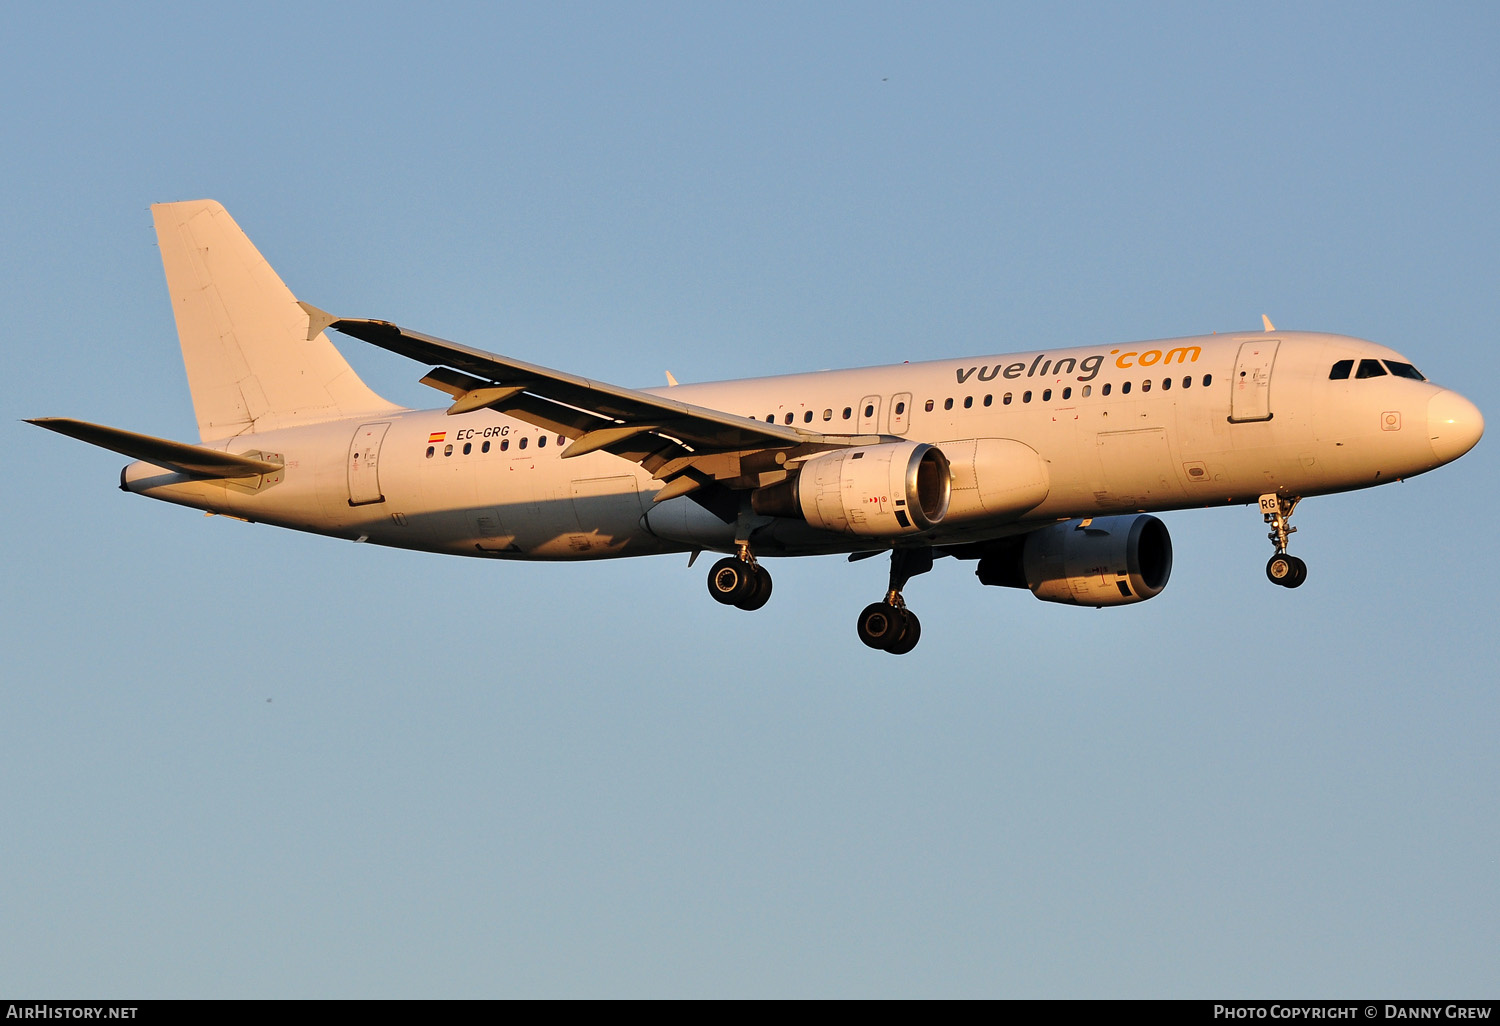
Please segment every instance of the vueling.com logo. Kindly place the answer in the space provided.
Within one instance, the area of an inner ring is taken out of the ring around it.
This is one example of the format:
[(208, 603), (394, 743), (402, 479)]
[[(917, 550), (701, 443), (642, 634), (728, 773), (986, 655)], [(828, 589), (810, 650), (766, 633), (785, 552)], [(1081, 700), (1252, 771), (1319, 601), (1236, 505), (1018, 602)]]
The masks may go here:
[[(1023, 361), (1002, 365), (962, 368), (956, 370), (957, 382), (962, 385), (972, 376), (981, 382), (989, 382), (998, 376), (1009, 379), (1074, 375), (1079, 382), (1091, 382), (1099, 373), (1107, 357), (1103, 354), (1094, 354), (1079, 360), (1069, 356), (1054, 361), (1044, 353), (1036, 356), (1029, 366)], [(1167, 350), (1125, 351), (1118, 349), (1111, 350), (1109, 356), (1115, 356), (1114, 365), (1121, 369), (1196, 362), (1201, 357), (1201, 347), (1195, 345), (1175, 347)]]

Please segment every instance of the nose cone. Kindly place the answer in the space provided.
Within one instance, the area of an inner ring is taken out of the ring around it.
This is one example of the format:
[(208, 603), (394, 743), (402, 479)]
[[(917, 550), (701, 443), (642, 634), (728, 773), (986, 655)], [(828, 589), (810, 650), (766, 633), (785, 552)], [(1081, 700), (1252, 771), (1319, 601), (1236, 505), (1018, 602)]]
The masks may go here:
[(1456, 459), (1470, 450), (1482, 436), (1484, 427), (1483, 416), (1474, 404), (1454, 391), (1446, 390), (1433, 396), (1429, 402), (1427, 422), (1430, 444), (1439, 461), (1446, 463)]

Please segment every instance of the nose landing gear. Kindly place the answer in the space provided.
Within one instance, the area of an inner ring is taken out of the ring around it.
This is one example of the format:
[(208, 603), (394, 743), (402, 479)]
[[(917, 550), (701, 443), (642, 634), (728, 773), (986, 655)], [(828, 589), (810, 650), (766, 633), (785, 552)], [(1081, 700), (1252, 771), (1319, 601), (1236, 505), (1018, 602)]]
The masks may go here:
[(1267, 536), (1275, 546), (1276, 552), (1267, 563), (1266, 572), (1268, 579), (1274, 584), (1289, 588), (1299, 587), (1307, 578), (1307, 567), (1302, 559), (1287, 554), (1289, 535), (1296, 532), (1297, 528), (1290, 526), (1290, 518), (1301, 497), (1285, 498), (1276, 493), (1267, 493), (1258, 498), (1264, 521), (1273, 528)]
[(861, 613), (856, 624), (859, 639), (869, 647), (898, 655), (909, 653), (920, 639), (921, 631), (920, 621), (906, 606), (901, 593), (910, 578), (930, 570), (933, 563), (932, 549), (923, 549), (893, 549), (889, 589), (884, 601), (869, 605)]

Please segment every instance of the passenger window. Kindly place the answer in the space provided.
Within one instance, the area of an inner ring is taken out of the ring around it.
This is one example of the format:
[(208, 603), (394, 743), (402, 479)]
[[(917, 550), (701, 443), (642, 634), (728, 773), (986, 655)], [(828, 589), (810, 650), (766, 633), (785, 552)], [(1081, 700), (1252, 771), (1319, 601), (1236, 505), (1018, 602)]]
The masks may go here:
[(1022, 394), (1022, 403), (1030, 403), (1032, 396), (1032, 392), (1028, 390)]
[(1332, 366), (1329, 376), (1329, 380), (1347, 380), (1350, 376), (1354, 362), (1351, 358), (1335, 362)]
[(906, 405), (904, 401), (896, 404), (894, 413), (898, 416), (904, 415), (906, 409)]
[[(852, 413), (852, 408), (847, 407), (843, 409), (842, 419), (847, 420), (851, 419)], [(930, 400), (927, 409), (930, 411), (932, 407)]]
[(946, 410), (952, 410), (954, 402), (952, 398), (945, 399), (944, 408)]
[(1151, 381), (1148, 379), (1143, 381), (1142, 386), (1142, 392), (1149, 392), (1151, 388)]
[(1192, 380), (1191, 376), (1185, 376), (1182, 380), (1182, 387), (1187, 388), (1191, 387)]
[(971, 409), (973, 404), (973, 396), (969, 396), (964, 398), (964, 409)]
[(1003, 405), (1008, 405), (1012, 404), (1013, 398), (1013, 393), (1004, 393), (1002, 400)]
[(987, 394), (984, 396), (983, 405), (986, 407), (991, 407), (993, 399), (993, 394)]
[(1386, 376), (1387, 372), (1377, 359), (1361, 359), (1355, 374), (1356, 379), (1361, 379)]
[(822, 419), (826, 422), (831, 421), (833, 414), (832, 409), (825, 409)]
[(522, 450), (526, 449), (528, 442), (528, 438), (524, 436), (519, 439), (518, 448)]
[(1204, 374), (1202, 382), (1203, 387), (1209, 387), (1212, 382), (1212, 374)]
[(435, 453), (435, 447), (430, 445), (426, 450), (426, 458), (432, 458)]
[(792, 425), (794, 418), (794, 414), (790, 412), (785, 414), (784, 420), (786, 425)]
[(1101, 393), (1102, 396), (1106, 396), (1110, 395), (1112, 388), (1112, 383), (1106, 383), (1102, 386)]
[(1426, 381), (1425, 377), (1410, 363), (1386, 360), (1383, 364), (1396, 376), (1415, 380)]
[(933, 412), (935, 404), (934, 400), (930, 399), (925, 402), (925, 406), (924, 408), (926, 412)]
[(465, 442), (463, 449), (463, 454), (467, 455), (471, 454), (472, 450), (472, 443)]
[(864, 417), (868, 418), (874, 416), (875, 408), (873, 405), (867, 405), (864, 410)]
[(1121, 393), (1122, 395), (1127, 394), (1131, 391), (1131, 382), (1127, 381), (1127, 382), (1122, 383)]
[(1071, 387), (1065, 387), (1062, 394), (1062, 399), (1066, 401), (1071, 398)]
[(566, 436), (559, 434), (557, 438), (557, 444), (560, 446), (564, 444)]
[(538, 442), (538, 448), (545, 447), (547, 443), (547, 436), (544, 435), (539, 437)]
[(509, 438), (505, 438), (501, 440), (500, 446), (500, 450), (503, 452), (508, 450), (509, 446)]
[(1082, 390), (1081, 397), (1086, 398), (1091, 396), (1091, 385), (1085, 385)]
[(1172, 378), (1165, 378), (1162, 383), (1162, 388), (1165, 390), (1169, 390), (1172, 385)]
[(445, 457), (451, 457), (453, 450), (453, 444), (449, 444), (445, 446), (444, 453)]
[(1052, 391), (1050, 388), (1043, 391), (1042, 397), (1042, 401), (1050, 401), (1052, 396)]
[(804, 423), (811, 423), (814, 415), (812, 410), (807, 410), (804, 415)]
[(774, 423), (775, 419), (774, 414), (767, 414), (764, 420), (768, 423)]
[(487, 440), (482, 443), (481, 450), (482, 453), (488, 453), (491, 448), (491, 442)]

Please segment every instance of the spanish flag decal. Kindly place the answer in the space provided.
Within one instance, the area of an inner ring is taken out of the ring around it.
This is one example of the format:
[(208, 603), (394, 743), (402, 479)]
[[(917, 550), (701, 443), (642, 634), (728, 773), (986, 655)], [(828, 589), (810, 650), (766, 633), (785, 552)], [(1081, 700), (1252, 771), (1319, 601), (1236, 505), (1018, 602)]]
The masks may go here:
[(438, 432), (432, 432), (429, 437), (429, 444), (438, 443), (444, 441), (446, 434), (445, 430)]

